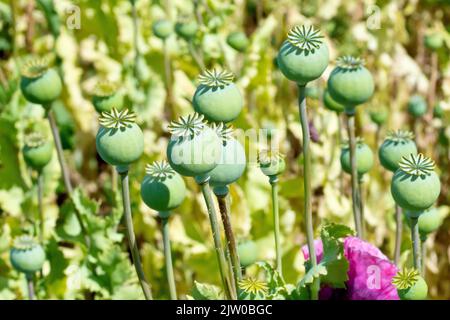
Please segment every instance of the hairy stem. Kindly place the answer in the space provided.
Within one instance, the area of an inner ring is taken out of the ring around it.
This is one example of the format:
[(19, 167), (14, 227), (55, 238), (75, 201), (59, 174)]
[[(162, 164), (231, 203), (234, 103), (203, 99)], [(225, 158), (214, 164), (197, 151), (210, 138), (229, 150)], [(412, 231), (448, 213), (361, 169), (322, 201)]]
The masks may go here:
[(121, 178), (122, 194), (123, 207), (126, 227), (126, 231), (133, 262), (137, 275), (145, 297), (148, 300), (152, 300), (152, 296), (150, 284), (146, 280), (141, 261), (138, 247), (135, 236), (133, 223), (131, 211), (130, 196), (129, 191), (129, 180), (128, 171), (119, 172)]
[(199, 182), (201, 189), (205, 202), (207, 209), (211, 227), (215, 249), (218, 261), (221, 279), (226, 295), (228, 299), (237, 299), (235, 294), (231, 289), (230, 291), (231, 283), (227, 276), (227, 263), (225, 257), (221, 240), (220, 233), (219, 225), (217, 219), (217, 214), (215, 209), (210, 187), (208, 180)]
[(402, 211), (401, 207), (396, 204), (395, 207), (395, 211), (396, 229), (395, 238), (394, 259), (394, 263), (398, 266), (400, 259), (401, 252), (402, 232), (403, 226)]
[(354, 114), (347, 114), (347, 125), (350, 148), (351, 172), (352, 200), (352, 203), (354, 219), (356, 232), (358, 237), (362, 237), (362, 233), (361, 216), (359, 205), (360, 202), (358, 188), (358, 176), (357, 172), (356, 149), (355, 126), (355, 119)]
[(419, 233), (418, 218), (410, 218), (411, 232), (413, 254), (414, 266), (418, 271), (422, 271), (422, 266), (421, 247), (421, 243), (419, 235)]
[(278, 178), (275, 176), (270, 177), (270, 181), (272, 192), (272, 209), (273, 213), (274, 233), (275, 242), (276, 258), (276, 268), (279, 274), (282, 276), (282, 255), (280, 237), (280, 230), (279, 213), (278, 190)]
[(421, 251), (422, 263), (421, 274), (424, 278), (425, 277), (426, 269), (426, 254), (427, 256), (426, 244), (427, 236), (425, 235), (420, 237), (421, 241)]
[(26, 278), (27, 284), (28, 294), (29, 300), (36, 300), (36, 298), (34, 286), (34, 274), (26, 274)]
[[(49, 107), (47, 107), (47, 116), (51, 129), (60, 166), (62, 176), (66, 191), (71, 199), (73, 194), (73, 189), (68, 168), (64, 157), (62, 145), (58, 128), (54, 117)], [(90, 247), (90, 239), (85, 225), (82, 219), (81, 215), (79, 211), (75, 209), (75, 213), (83, 235), (87, 247)]]
[[(311, 203), (312, 205), (311, 176), (311, 165), (310, 142), (310, 136), (308, 119), (306, 107), (306, 103), (305, 86), (298, 85), (299, 95), (299, 106), (300, 120), (302, 128), (303, 142), (303, 151), (304, 161), (303, 165), (304, 169), (304, 199), (305, 197), (304, 206), (304, 218), (306, 229), (307, 241), (311, 264), (314, 269), (317, 265), (316, 252), (315, 253), (312, 214), (312, 210)], [(313, 300), (317, 300), (320, 287), (320, 283), (318, 278), (315, 278), (310, 288), (311, 290), (311, 297)]]
[(39, 242), (42, 244), (44, 240), (45, 225), (44, 221), (43, 202), (43, 182), (44, 184), (43, 177), (44, 179), (42, 172), (38, 172), (37, 183), (37, 191), (38, 203), (39, 223)]
[(235, 237), (234, 234), (231, 223), (231, 219), (229, 205), (229, 194), (215, 194), (218, 201), (219, 209), (224, 227), (225, 235), (227, 242), (227, 246), (229, 253), (230, 261), (232, 269), (232, 274), (234, 282), (234, 286), (237, 291), (239, 287), (239, 282), (242, 278), (242, 275)]
[(170, 295), (171, 300), (177, 300), (177, 297), (175, 281), (173, 269), (171, 249), (170, 239), (169, 232), (169, 218), (162, 218), (162, 229), (164, 249), (165, 262), (167, 278), (169, 287)]

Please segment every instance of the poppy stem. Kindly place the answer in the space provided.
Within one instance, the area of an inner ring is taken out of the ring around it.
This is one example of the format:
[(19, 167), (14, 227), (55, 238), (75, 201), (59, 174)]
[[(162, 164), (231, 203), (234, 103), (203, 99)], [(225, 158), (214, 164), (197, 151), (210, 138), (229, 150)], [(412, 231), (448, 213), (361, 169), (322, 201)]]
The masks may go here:
[(39, 223), (39, 242), (42, 244), (44, 240), (44, 236), (45, 226), (44, 222), (43, 201), (43, 183), (44, 183), (43, 179), (43, 175), (41, 171), (38, 172), (37, 183), (37, 193), (38, 203)]
[(170, 295), (171, 300), (177, 300), (176, 286), (175, 283), (173, 267), (171, 249), (170, 237), (169, 232), (169, 219), (167, 214), (167, 217), (161, 218), (162, 224), (162, 229), (164, 249), (165, 262), (167, 278), (169, 287)]
[(275, 240), (276, 258), (276, 268), (280, 276), (282, 276), (282, 255), (280, 237), (280, 231), (279, 212), (278, 189), (279, 188), (278, 183), (278, 176), (271, 176), (269, 179), (271, 185), (272, 193), (272, 209), (273, 213), (274, 233)]
[(32, 274), (26, 274), (26, 279), (27, 283), (28, 293), (29, 300), (36, 300), (36, 298), (34, 286), (34, 275)]
[(422, 277), (425, 277), (426, 269), (426, 253), (427, 255), (426, 244), (427, 237), (428, 236), (424, 235), (420, 237), (421, 239), (421, 248), (422, 264), (421, 273)]
[(400, 259), (401, 252), (402, 232), (403, 227), (402, 210), (400, 206), (396, 204), (395, 207), (396, 230), (395, 242), (394, 255), (394, 263), (398, 266)]
[(418, 218), (411, 217), (410, 220), (411, 231), (412, 245), (413, 245), (412, 249), (413, 249), (414, 266), (419, 272), (423, 269), (422, 268), (421, 245), (419, 234)]

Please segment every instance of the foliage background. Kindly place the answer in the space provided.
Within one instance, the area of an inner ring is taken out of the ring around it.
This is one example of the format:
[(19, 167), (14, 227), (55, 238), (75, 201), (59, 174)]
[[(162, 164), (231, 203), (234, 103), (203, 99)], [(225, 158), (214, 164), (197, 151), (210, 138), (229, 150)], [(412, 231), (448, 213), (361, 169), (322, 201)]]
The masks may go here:
[[(305, 242), (302, 214), (301, 132), (298, 117), (295, 85), (287, 81), (276, 68), (274, 57), (289, 28), (295, 24), (310, 23), (320, 27), (331, 50), (331, 63), (323, 78), (312, 86), (322, 89), (336, 58), (343, 54), (362, 55), (375, 78), (376, 94), (370, 102), (358, 108), (357, 120), (358, 132), (376, 151), (376, 127), (370, 120), (368, 110), (387, 109), (389, 116), (387, 124), (381, 128), (381, 137), (390, 129), (407, 128), (412, 124), (406, 113), (407, 99), (416, 92), (430, 98), (430, 51), (423, 46), (423, 35), (435, 29), (444, 33), (446, 46), (439, 52), (439, 77), (434, 99), (441, 101), (446, 115), (441, 119), (426, 118), (421, 124), (419, 144), (423, 152), (434, 157), (439, 167), (443, 190), (438, 204), (442, 215), (448, 216), (449, 205), (450, 71), (449, 57), (450, 39), (450, 6), (447, 0), (408, 1), (330, 0), (303, 1), (285, 0), (215, 0), (199, 1), (196, 15), (193, 1), (179, 0), (163, 1), (137, 0), (139, 59), (135, 58), (131, 2), (126, 0), (90, 1), (54, 1), (61, 21), (60, 35), (55, 42), (43, 11), (37, 6), (33, 9), (26, 0), (0, 0), (1, 31), (0, 41), (2, 89), (0, 99), (0, 300), (26, 297), (25, 281), (10, 266), (8, 252), (12, 237), (31, 230), (37, 207), (33, 175), (26, 167), (20, 152), (25, 131), (37, 126), (49, 132), (40, 107), (27, 103), (17, 88), (20, 67), (30, 55), (50, 56), (63, 71), (65, 86), (62, 98), (54, 105), (74, 183), (77, 187), (75, 204), (82, 212), (95, 239), (94, 250), (87, 252), (79, 238), (66, 235), (73, 229), (73, 205), (66, 203), (56, 156), (45, 170), (45, 206), (48, 261), (44, 267), (44, 278), (39, 280), (38, 295), (42, 298), (133, 299), (142, 297), (126, 253), (119, 211), (114, 208), (118, 200), (111, 188), (110, 169), (96, 154), (97, 115), (90, 101), (92, 90), (99, 79), (106, 78), (121, 84), (145, 134), (145, 156), (131, 168), (131, 187), (135, 226), (147, 275), (154, 288), (154, 295), (161, 300), (168, 297), (164, 271), (160, 225), (155, 213), (142, 204), (138, 192), (145, 164), (164, 157), (168, 137), (167, 126), (169, 120), (192, 111), (190, 103), (199, 71), (189, 54), (186, 43), (174, 35), (169, 38), (168, 45), (172, 64), (174, 105), (166, 109), (162, 41), (153, 35), (151, 28), (153, 21), (165, 17), (176, 21), (181, 15), (204, 20), (195, 45), (203, 54), (208, 66), (227, 66), (237, 74), (237, 82), (245, 98), (245, 109), (233, 126), (244, 129), (275, 128), (282, 152), (287, 153), (288, 169), (281, 180), (281, 223), (284, 253), (284, 276), (289, 283), (297, 283), (304, 271), (300, 248)], [(314, 198), (313, 209), (317, 230), (323, 219), (352, 225), (348, 177), (340, 178), (338, 122), (335, 114), (323, 108), (322, 103), (313, 97), (308, 100), (308, 109), (320, 140), (312, 145)], [(218, 284), (219, 279), (206, 212), (197, 187), (192, 180), (186, 180), (190, 191), (186, 200), (173, 216), (170, 227), (177, 288), (181, 295), (189, 294), (195, 280)], [(253, 239), (258, 243), (260, 259), (274, 259), (269, 182), (255, 165), (250, 164), (241, 180), (231, 188), (233, 224), (239, 239)], [(393, 202), (389, 190), (390, 175), (377, 163), (365, 181), (368, 240), (388, 255), (392, 256), (394, 236)], [(431, 298), (450, 299), (450, 218), (446, 218), (442, 226), (428, 241), (427, 277)], [(228, 32), (244, 29), (251, 40), (245, 55), (238, 54), (224, 42)], [(67, 28), (75, 15), (69, 8), (74, 5), (79, 9), (81, 29)], [(405, 264), (410, 258), (409, 233), (405, 229), (402, 260)], [(250, 268), (247, 273), (258, 273), (257, 268)]]

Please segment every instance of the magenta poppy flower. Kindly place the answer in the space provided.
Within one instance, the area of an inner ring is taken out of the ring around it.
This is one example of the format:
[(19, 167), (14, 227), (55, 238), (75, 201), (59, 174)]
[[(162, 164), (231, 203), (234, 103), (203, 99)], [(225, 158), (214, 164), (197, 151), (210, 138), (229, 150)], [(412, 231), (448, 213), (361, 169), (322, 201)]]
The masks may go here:
[[(349, 279), (346, 284), (345, 298), (352, 300), (399, 300), (396, 288), (392, 283), (392, 279), (396, 274), (398, 270), (396, 266), (376, 247), (356, 237), (348, 237), (344, 239), (344, 255), (349, 262), (348, 277)], [(321, 240), (315, 240), (315, 245), (316, 253), (319, 263), (323, 256), (323, 246)], [(307, 246), (303, 246), (302, 251), (306, 260), (309, 260), (309, 252)], [(325, 288), (326, 294), (321, 293), (320, 297), (331, 297), (329, 288)]]

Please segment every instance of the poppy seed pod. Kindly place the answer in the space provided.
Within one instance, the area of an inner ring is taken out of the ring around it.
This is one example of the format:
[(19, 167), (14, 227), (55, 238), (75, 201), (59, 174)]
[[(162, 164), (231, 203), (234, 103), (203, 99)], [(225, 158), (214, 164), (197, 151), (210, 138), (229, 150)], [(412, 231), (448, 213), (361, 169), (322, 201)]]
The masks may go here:
[(118, 89), (116, 85), (110, 82), (99, 82), (96, 87), (93, 95), (92, 102), (97, 112), (100, 114), (103, 112), (110, 112), (114, 108), (119, 111), (123, 110), (124, 104), (124, 95)]
[[(368, 172), (373, 166), (374, 161), (372, 152), (369, 146), (363, 142), (362, 138), (358, 138), (356, 144), (357, 174), (361, 176)], [(347, 143), (342, 147), (341, 152), (340, 160), (342, 168), (346, 173), (351, 174), (351, 170), (350, 151), (349, 144)]]
[(42, 267), (45, 261), (45, 253), (41, 245), (34, 241), (33, 237), (26, 235), (19, 237), (15, 239), (13, 246), (10, 251), (10, 259), (11, 263), (16, 270), (23, 273), (28, 274), (32, 274), (42, 269)]
[(385, 169), (395, 172), (399, 168), (399, 164), (403, 157), (407, 157), (411, 154), (417, 154), (417, 148), (415, 143), (413, 139), (414, 137), (413, 133), (408, 131), (402, 130), (395, 131), (390, 131), (382, 144), (379, 149), (378, 154), (380, 162)]
[(284, 156), (276, 150), (261, 150), (258, 155), (258, 163), (262, 172), (269, 177), (273, 177), (277, 176), (285, 171), (286, 165), (284, 160)]
[(399, 271), (396, 276), (392, 278), (392, 283), (396, 286), (398, 294), (401, 300), (423, 300), (427, 298), (428, 292), (428, 287), (424, 279), (420, 275), (418, 271), (414, 269), (409, 270), (405, 268), (403, 271)]
[(39, 132), (33, 132), (25, 137), (25, 145), (22, 150), (25, 162), (32, 168), (37, 171), (41, 171), (50, 161), (52, 157), (53, 151), (53, 144), (49, 141)]

